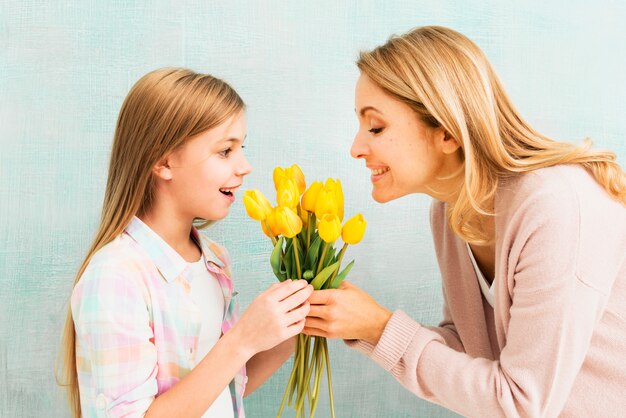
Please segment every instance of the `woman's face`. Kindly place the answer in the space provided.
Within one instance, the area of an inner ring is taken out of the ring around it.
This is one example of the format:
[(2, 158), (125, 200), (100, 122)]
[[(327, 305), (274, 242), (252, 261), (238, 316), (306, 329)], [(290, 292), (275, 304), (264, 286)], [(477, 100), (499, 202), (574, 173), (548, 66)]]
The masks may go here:
[(433, 128), (424, 123), (408, 105), (392, 97), (379, 87), (366, 75), (362, 73), (356, 85), (355, 98), (355, 109), (359, 122), (359, 129), (354, 139), (351, 149), (351, 156), (364, 159), (366, 166), (371, 170), (372, 196), (377, 202), (384, 203), (412, 193), (427, 193), (433, 195), (443, 192), (447, 186), (441, 183), (440, 177), (450, 173), (461, 164), (456, 141), (448, 136), (442, 128)]

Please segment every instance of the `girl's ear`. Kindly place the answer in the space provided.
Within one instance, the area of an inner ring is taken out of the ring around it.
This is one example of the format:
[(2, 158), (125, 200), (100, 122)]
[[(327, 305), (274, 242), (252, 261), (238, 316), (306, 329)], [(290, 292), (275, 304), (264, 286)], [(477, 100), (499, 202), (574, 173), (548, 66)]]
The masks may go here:
[(460, 148), (460, 144), (448, 131), (443, 131), (439, 137), (439, 144), (443, 153), (448, 155), (456, 152)]
[(172, 171), (167, 157), (160, 160), (154, 166), (152, 170), (153, 174), (158, 178), (163, 180), (168, 181), (172, 179)]

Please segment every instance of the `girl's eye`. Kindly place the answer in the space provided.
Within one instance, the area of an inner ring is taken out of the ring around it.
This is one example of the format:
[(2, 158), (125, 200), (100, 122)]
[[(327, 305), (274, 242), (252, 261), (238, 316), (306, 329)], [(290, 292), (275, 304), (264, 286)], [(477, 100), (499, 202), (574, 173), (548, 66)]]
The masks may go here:
[(232, 148), (229, 148), (219, 152), (218, 154), (222, 157), (227, 158), (232, 151)]
[(383, 128), (371, 128), (369, 131), (370, 133), (375, 134), (380, 134), (378, 133), (382, 132)]

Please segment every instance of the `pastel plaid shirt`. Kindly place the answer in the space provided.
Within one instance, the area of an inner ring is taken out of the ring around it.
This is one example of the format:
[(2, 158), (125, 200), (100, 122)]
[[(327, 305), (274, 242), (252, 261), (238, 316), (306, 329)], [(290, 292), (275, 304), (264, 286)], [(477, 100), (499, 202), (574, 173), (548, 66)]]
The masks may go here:
[[(71, 304), (76, 333), (76, 352), (81, 404), (83, 417), (128, 417), (143, 416), (155, 398), (169, 389), (181, 379), (202, 359), (196, 357), (200, 325), (199, 310), (190, 297), (190, 285), (186, 278), (189, 272), (188, 263), (142, 221), (135, 217), (123, 233), (95, 254), (73, 291)], [(225, 308), (222, 332), (226, 333), (238, 320), (238, 304), (234, 296), (228, 256), (224, 248), (206, 238), (192, 228), (192, 236), (199, 244), (206, 260), (207, 269), (218, 281), (224, 294)], [(235, 417), (244, 418), (243, 395), (247, 378), (244, 366), (229, 385), (232, 396)]]

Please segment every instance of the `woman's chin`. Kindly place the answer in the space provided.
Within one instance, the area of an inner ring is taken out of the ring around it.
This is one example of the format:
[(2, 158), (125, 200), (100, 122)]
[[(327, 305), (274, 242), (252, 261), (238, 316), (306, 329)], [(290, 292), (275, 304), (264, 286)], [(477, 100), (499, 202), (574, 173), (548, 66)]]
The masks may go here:
[(374, 188), (371, 195), (374, 200), (378, 203), (386, 203), (394, 199), (395, 198), (379, 190), (376, 190), (376, 188)]

